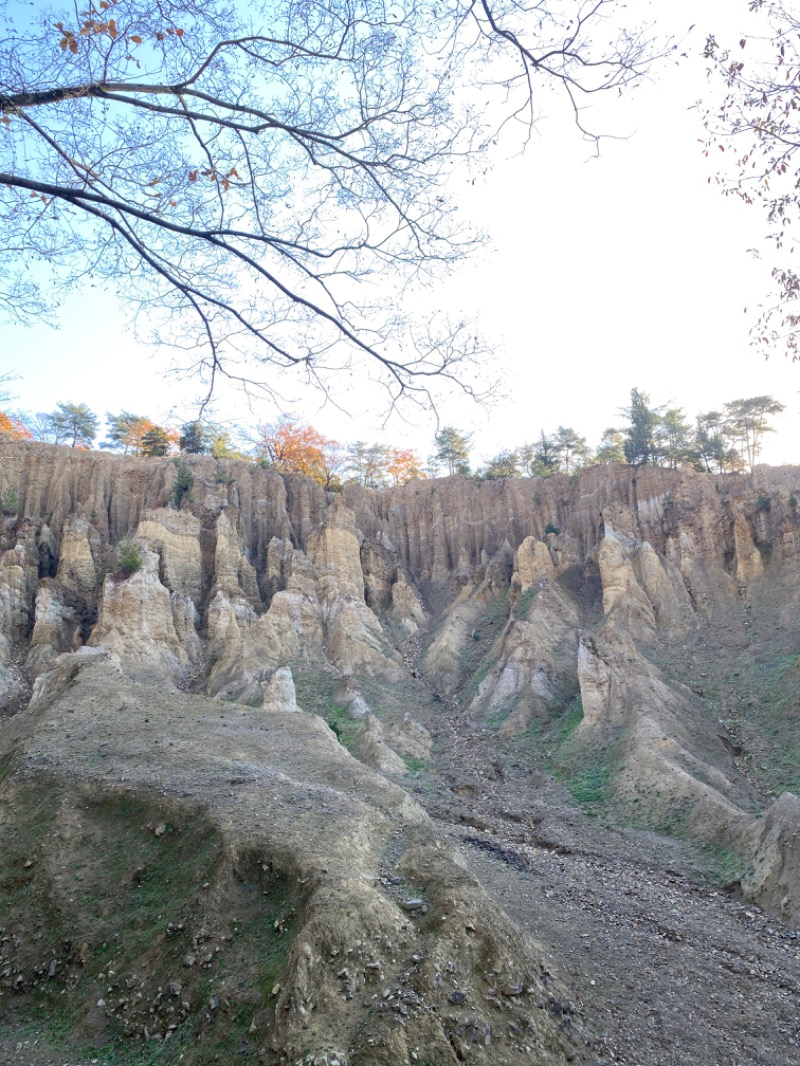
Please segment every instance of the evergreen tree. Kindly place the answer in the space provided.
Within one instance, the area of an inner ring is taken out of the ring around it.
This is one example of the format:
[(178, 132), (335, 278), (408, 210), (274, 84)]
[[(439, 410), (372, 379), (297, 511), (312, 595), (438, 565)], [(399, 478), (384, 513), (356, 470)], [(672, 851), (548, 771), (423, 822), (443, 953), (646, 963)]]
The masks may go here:
[(624, 448), (625, 438), (623, 433), (618, 429), (610, 427), (603, 432), (600, 443), (595, 452), (594, 461), (601, 464), (622, 463), (626, 462)]
[(665, 460), (667, 465), (674, 469), (678, 467), (681, 463), (690, 462), (697, 454), (691, 426), (687, 421), (681, 408), (668, 408), (661, 417), (656, 432), (659, 455)]
[(555, 454), (564, 473), (568, 474), (586, 463), (590, 454), (585, 438), (579, 435), (575, 430), (570, 427), (559, 426), (553, 438)]
[(736, 440), (743, 461), (750, 470), (756, 464), (760, 454), (764, 434), (774, 432), (774, 428), (769, 424), (769, 416), (781, 413), (786, 407), (769, 396), (758, 396), (734, 401), (724, 404), (726, 432)]
[(68, 444), (72, 447), (89, 447), (96, 437), (99, 420), (86, 404), (58, 403), (56, 411), (48, 415), (55, 438), (55, 444)]
[(198, 420), (182, 425), (180, 433), (179, 446), (181, 452), (188, 454), (206, 454), (211, 450), (212, 436), (211, 429)]
[(525, 473), (530, 477), (548, 477), (558, 472), (560, 461), (557, 451), (556, 438), (541, 429), (539, 437), (535, 443), (523, 445), (518, 451), (519, 461)]
[(388, 484), (388, 474), (387, 465), (389, 461), (389, 451), (386, 446), (378, 444), (369, 444), (363, 441), (357, 441), (348, 447), (347, 471), (349, 475), (349, 479), (365, 487), (372, 488), (383, 488)]
[(723, 412), (711, 411), (697, 416), (694, 443), (697, 468), (709, 472), (722, 472), (741, 469), (742, 461), (738, 449), (734, 446)]
[(658, 443), (658, 431), (661, 419), (660, 409), (651, 407), (649, 395), (635, 388), (631, 392), (631, 400), (629, 408), (623, 408), (621, 413), (629, 419), (630, 425), (626, 428), (623, 448), (626, 461), (632, 465), (637, 465), (657, 462), (660, 454)]
[(472, 435), (461, 432), (451, 424), (442, 428), (435, 436), (435, 442), (436, 448), (435, 457), (437, 461), (445, 466), (449, 475), (457, 475), (468, 476), (470, 472), (470, 464), (469, 457)]
[(172, 438), (167, 430), (160, 426), (154, 425), (143, 435), (141, 442), (141, 455), (145, 457), (162, 457), (168, 455), (173, 442)]
[(514, 450), (506, 450), (499, 453), (489, 461), (479, 473), (479, 477), (486, 480), (513, 478), (520, 477), (520, 466), (518, 453)]

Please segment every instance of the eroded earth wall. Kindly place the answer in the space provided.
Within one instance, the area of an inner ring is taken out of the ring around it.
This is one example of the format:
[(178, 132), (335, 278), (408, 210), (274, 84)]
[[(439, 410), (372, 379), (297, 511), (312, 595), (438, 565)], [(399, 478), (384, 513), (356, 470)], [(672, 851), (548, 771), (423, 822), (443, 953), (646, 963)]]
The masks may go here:
[[(750, 475), (709, 475), (686, 469), (591, 467), (573, 476), (481, 482), (449, 477), (378, 491), (352, 486), (331, 494), (309, 478), (285, 477), (249, 462), (185, 456), (193, 485), (187, 494), (176, 491), (179, 469), (171, 459), (137, 459), (20, 442), (1, 443), (0, 492), (19, 504), (3, 516), (0, 546), (0, 697), (4, 766), (25, 766), (12, 788), (22, 790), (28, 774), (55, 774), (66, 811), (80, 788), (176, 789), (197, 804), (218, 770), (234, 790), (271, 775), (306, 783), (316, 819), (339, 804), (348, 764), (365, 797), (378, 779), (393, 779), (348, 831), (378, 877), (393, 838), (386, 810), (402, 803), (400, 786), (436, 760), (436, 726), (442, 714), (555, 781), (587, 812), (717, 849), (744, 893), (786, 919), (800, 920), (800, 866), (794, 844), (800, 828), (800, 712), (800, 469), (759, 467)], [(314, 980), (313, 906), (291, 962), (291, 991), (277, 978), (273, 995), (301, 1028)], [(250, 839), (242, 816), (221, 846), (233, 868), (267, 852), (280, 856), (281, 877), (310, 878), (311, 856), (295, 862), (273, 834)], [(325, 759), (342, 768), (336, 783), (302, 765), (280, 767), (274, 747), (261, 752), (261, 729), (329, 749)], [(511, 959), (509, 934), (499, 917), (479, 959), (466, 943), (458, 947), (460, 971), (490, 967), (492, 953)], [(511, 1000), (536, 983), (535, 947), (525, 947), (507, 966)], [(421, 811), (409, 806), (395, 828), (431, 856), (438, 846)], [(397, 899), (374, 924), (377, 936), (412, 943), (412, 928)], [(184, 739), (153, 738), (146, 691), (158, 692), (160, 713)], [(537, 1027), (535, 1042), (554, 1062), (570, 1051), (558, 1031)], [(72, 729), (62, 753), (54, 742), (74, 712), (93, 754), (88, 759)], [(188, 745), (185, 761), (164, 746), (150, 770), (136, 760), (158, 743)], [(300, 1046), (279, 1012), (274, 1025), (292, 1055)], [(118, 545), (132, 537), (138, 565), (121, 567)], [(116, 739), (106, 753), (92, 732), (93, 698), (98, 725)], [(209, 816), (219, 832), (226, 805), (215, 793)], [(515, 1063), (521, 1039), (491, 1060)], [(463, 909), (479, 907), (477, 889), (464, 887)], [(119, 724), (137, 721), (139, 734), (122, 742)], [(418, 874), (410, 843), (396, 855)], [(349, 1014), (341, 1023), (349, 1040), (361, 1023)], [(323, 898), (331, 883), (314, 875), (309, 883)], [(435, 1032), (451, 1049), (468, 1038)], [(372, 965), (362, 943), (359, 974)], [(468, 1024), (476, 1048), (485, 1029)], [(226, 717), (225, 745), (215, 717)], [(328, 869), (350, 860), (331, 854)], [(424, 893), (411, 908), (428, 909)], [(78, 708), (71, 690), (87, 695)]]

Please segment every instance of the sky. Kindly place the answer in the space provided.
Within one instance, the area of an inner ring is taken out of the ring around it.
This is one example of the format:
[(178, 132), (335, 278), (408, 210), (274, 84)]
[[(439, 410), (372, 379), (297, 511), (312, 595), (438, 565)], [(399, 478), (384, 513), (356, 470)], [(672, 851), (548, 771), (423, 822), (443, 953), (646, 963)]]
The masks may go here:
[[(599, 124), (619, 138), (605, 140), (596, 159), (552, 99), (543, 98), (544, 115), (523, 155), (517, 142), (507, 137), (489, 160), (487, 175), (461, 191), (460, 211), (491, 235), (493, 246), (430, 293), (435, 307), (471, 311), (492, 352), (489, 370), (501, 378), (499, 398), (486, 409), (457, 396), (441, 406), (438, 419), (474, 433), (474, 459), (485, 458), (563, 425), (576, 428), (594, 447), (605, 428), (625, 422), (619, 413), (634, 386), (648, 393), (654, 403), (681, 406), (689, 417), (741, 397), (769, 394), (787, 405), (763, 451), (764, 462), (800, 464), (800, 367), (778, 353), (766, 360), (748, 344), (753, 311), (769, 292), (769, 268), (762, 212), (721, 194), (713, 182), (713, 163), (703, 155), (700, 115), (691, 105), (706, 92), (705, 64), (700, 55), (708, 32), (733, 42), (748, 25), (747, 0), (704, 0), (702, 6), (682, 0), (654, 0), (649, 6), (660, 33), (680, 39), (688, 58), (666, 62), (628, 98), (604, 102)], [(61, 309), (60, 328), (0, 326), (0, 369), (21, 375), (12, 387), (17, 408), (49, 412), (60, 401), (85, 402), (98, 413), (127, 409), (167, 423), (191, 417), (198, 384), (163, 378), (164, 353), (137, 343), (125, 306), (79, 294)], [(307, 393), (290, 411), (341, 442), (363, 439), (415, 447), (423, 460), (431, 452), (436, 423), (432, 414), (382, 424), (381, 410), (354, 382), (341, 400), (348, 413)], [(275, 419), (278, 412), (265, 403), (250, 410), (240, 398), (222, 395), (216, 413), (235, 428)], [(760, 260), (747, 250), (762, 249)]]

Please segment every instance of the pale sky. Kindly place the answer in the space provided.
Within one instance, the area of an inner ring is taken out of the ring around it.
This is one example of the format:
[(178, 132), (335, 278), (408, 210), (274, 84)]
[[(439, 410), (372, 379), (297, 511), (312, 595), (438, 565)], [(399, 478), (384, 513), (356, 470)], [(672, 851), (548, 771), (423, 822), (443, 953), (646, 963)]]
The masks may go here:
[[(522, 157), (513, 142), (502, 143), (487, 176), (464, 192), (461, 210), (492, 235), (493, 249), (430, 294), (436, 307), (477, 312), (478, 324), (496, 353), (491, 370), (502, 369), (506, 395), (486, 412), (461, 399), (443, 405), (439, 418), (475, 432), (474, 459), (485, 458), (563, 425), (574, 427), (596, 446), (604, 427), (622, 423), (618, 411), (634, 386), (649, 393), (653, 402), (682, 406), (689, 417), (737, 398), (769, 393), (788, 407), (762, 454), (765, 461), (800, 463), (800, 368), (778, 353), (767, 361), (749, 345), (749, 314), (769, 291), (769, 263), (747, 253), (755, 246), (768, 255), (760, 209), (724, 197), (713, 184), (713, 163), (702, 156), (703, 127), (691, 105), (705, 90), (705, 65), (699, 54), (709, 31), (734, 42), (748, 23), (747, 0), (656, 0), (650, 5), (661, 33), (682, 37), (693, 22), (698, 23), (683, 45), (690, 59), (661, 66), (654, 82), (642, 85), (629, 99), (605, 101), (601, 126), (625, 138), (603, 142), (600, 159), (587, 159), (588, 149), (548, 98), (542, 108), (552, 110)], [(62, 309), (60, 329), (10, 327), (0, 328), (0, 369), (17, 371), (16, 406), (33, 411), (51, 411), (59, 401), (86, 402), (99, 413), (126, 409), (161, 420), (193, 399), (199, 388), (162, 379), (164, 356), (138, 344), (129, 328), (127, 310), (95, 297), (77, 297)], [(362, 412), (376, 408), (356, 386), (342, 401), (354, 412), (351, 418), (312, 395), (291, 411), (342, 442), (361, 439), (416, 446), (423, 460), (430, 452), (435, 422), (417, 416), (413, 426), (396, 420), (383, 430), (378, 418)], [(277, 413), (266, 404), (251, 413), (238, 401), (222, 397), (219, 414), (240, 424), (271, 420)]]

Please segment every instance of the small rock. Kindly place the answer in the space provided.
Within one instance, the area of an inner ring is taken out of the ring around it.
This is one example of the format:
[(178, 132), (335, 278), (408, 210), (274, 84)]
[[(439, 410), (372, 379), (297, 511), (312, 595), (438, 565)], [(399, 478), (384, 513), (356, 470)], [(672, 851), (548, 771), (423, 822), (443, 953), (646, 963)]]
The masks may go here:
[(522, 984), (517, 983), (515, 984), (509, 984), (502, 988), (502, 994), (507, 997), (513, 997), (521, 995), (524, 989)]
[(402, 901), (401, 906), (407, 911), (412, 911), (421, 910), (425, 905), (425, 901), (418, 898), (410, 898)]
[(177, 997), (181, 996), (182, 990), (182, 984), (177, 981), (172, 981), (169, 985), (169, 991), (172, 996)]
[(100, 998), (97, 1002), (97, 1007), (102, 1009), (106, 1007), (106, 1002), (104, 999)]
[(154, 832), (156, 837), (160, 837), (165, 834), (166, 830), (166, 824), (161, 824), (155, 828)]
[(459, 990), (453, 990), (448, 996), (448, 1002), (457, 1005), (463, 1004), (467, 998), (467, 992)]
[(217, 995), (213, 994), (208, 998), (208, 1006), (211, 1011), (215, 1011), (219, 1005), (219, 999)]

